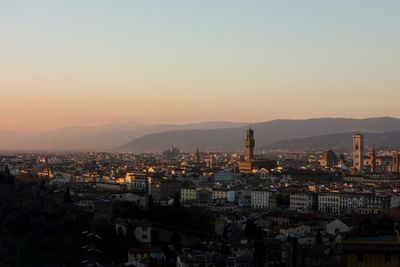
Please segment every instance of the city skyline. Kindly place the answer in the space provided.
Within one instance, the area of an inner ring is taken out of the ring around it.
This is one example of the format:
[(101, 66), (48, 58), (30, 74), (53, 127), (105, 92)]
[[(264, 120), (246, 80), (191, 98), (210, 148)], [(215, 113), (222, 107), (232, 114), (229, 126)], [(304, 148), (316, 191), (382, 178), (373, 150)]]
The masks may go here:
[(397, 33), (400, 23), (398, 12), (400, 3), (393, 1), (340, 1), (334, 3), (302, 2), (274, 2), (204, 1), (193, 3), (178, 1), (160, 2), (122, 1), (117, 4), (104, 1), (71, 1), (65, 2), (39, 1), (3, 1), (0, 5), (0, 28), (2, 35), (0, 46), (0, 86), (3, 100), (0, 110), (1, 129), (17, 131), (35, 131), (74, 126), (86, 126), (131, 121), (150, 124), (159, 123), (186, 123), (204, 121), (267, 121), (275, 119), (302, 119), (318, 117), (343, 117), (360, 118), (386, 116), (400, 117), (398, 106), (400, 79), (396, 72), (400, 65), (400, 38)]
[(67, 0), (1, 0), (0, 8), (0, 266), (37, 267), (73, 266), (154, 267), (222, 266), (261, 267), (281, 266), (288, 267), (369, 267), (400, 266), (400, 74), (400, 0), (279, 1), (205, 0), (198, 1), (176, 0), (119, 0)]

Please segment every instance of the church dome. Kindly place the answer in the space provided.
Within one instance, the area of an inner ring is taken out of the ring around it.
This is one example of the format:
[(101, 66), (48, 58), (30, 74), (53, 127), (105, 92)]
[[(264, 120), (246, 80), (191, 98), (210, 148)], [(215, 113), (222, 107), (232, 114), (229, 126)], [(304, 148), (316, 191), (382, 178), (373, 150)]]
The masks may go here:
[(331, 150), (327, 150), (329, 151), (324, 152), (321, 157), (321, 161), (322, 160), (326, 162), (337, 162), (338, 160), (336, 153)]

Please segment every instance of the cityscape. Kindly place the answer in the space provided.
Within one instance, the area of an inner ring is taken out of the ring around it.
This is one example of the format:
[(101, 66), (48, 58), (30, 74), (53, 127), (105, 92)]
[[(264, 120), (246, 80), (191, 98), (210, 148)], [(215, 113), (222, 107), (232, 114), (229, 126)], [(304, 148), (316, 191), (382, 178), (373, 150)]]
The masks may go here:
[[(97, 264), (103, 266), (358, 266), (370, 266), (372, 261), (382, 266), (397, 266), (400, 260), (400, 244), (396, 224), (400, 219), (400, 188), (399, 151), (367, 149), (368, 142), (361, 133), (348, 134), (353, 144), (346, 153), (338, 155), (332, 150), (321, 152), (278, 152), (267, 159), (264, 154), (255, 153), (255, 132), (250, 126), (243, 133), (243, 150), (239, 152), (203, 152), (200, 148), (187, 154), (174, 147), (161, 153), (93, 152), (1, 154), (2, 171), (0, 182), (2, 205), (2, 265), (7, 266), (26, 266), (46, 260), (62, 261), (66, 266)], [(45, 243), (35, 243), (38, 232), (26, 229), (27, 225), (49, 231), (42, 233)]]
[(0, 267), (363, 267), (400, 267), (400, 74), (400, 2), (388, 0), (306, 1), (243, 1), (231, 0), (209, 1), (100, 1), (0, 0)]

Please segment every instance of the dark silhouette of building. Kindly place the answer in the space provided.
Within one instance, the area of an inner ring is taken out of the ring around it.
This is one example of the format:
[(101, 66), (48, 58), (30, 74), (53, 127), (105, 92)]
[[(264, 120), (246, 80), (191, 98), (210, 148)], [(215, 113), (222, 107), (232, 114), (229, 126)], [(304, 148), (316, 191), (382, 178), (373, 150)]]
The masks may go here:
[(364, 139), (363, 135), (359, 134), (354, 134), (353, 137), (353, 170), (355, 174), (359, 174), (363, 173), (364, 165)]
[(254, 152), (255, 142), (254, 135), (254, 131), (249, 127), (247, 130), (245, 145), (246, 146), (245, 153), (245, 161), (250, 162), (254, 159)]
[(243, 173), (251, 173), (256, 172), (261, 169), (265, 169), (269, 170), (275, 168), (276, 166), (276, 162), (271, 160), (265, 159), (257, 159), (257, 161), (254, 157), (254, 150), (255, 144), (254, 133), (253, 129), (249, 128), (248, 128), (246, 132), (245, 149), (245, 160), (240, 162), (239, 164), (240, 172)]
[(399, 163), (399, 152), (395, 151), (393, 151), (392, 154), (392, 172), (394, 173), (398, 173), (400, 172)]
[(163, 157), (167, 160), (177, 160), (179, 156), (180, 152), (178, 148), (172, 147), (172, 148), (167, 150), (163, 152)]
[(376, 155), (374, 147), (371, 153), (371, 173), (375, 173), (377, 172), (376, 165)]

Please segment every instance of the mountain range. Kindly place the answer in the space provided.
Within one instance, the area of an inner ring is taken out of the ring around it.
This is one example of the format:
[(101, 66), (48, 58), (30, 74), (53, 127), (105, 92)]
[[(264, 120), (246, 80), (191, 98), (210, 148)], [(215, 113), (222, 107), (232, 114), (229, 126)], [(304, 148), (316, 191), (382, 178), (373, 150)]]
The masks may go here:
[[(348, 150), (352, 148), (352, 139), (351, 137), (353, 133), (349, 132), (350, 133), (329, 134), (331, 135), (316, 136), (286, 140), (264, 145), (258, 148), (260, 150), (266, 150), (277, 149), (293, 151), (301, 151), (314, 150), (319, 151), (331, 149), (338, 151)], [(400, 150), (400, 134), (399, 130), (394, 132), (378, 133), (363, 133), (365, 140), (365, 146), (371, 148), (393, 149)]]
[(193, 151), (197, 148), (203, 151), (238, 151), (243, 150), (246, 130), (250, 125), (255, 131), (256, 149), (272, 149), (276, 148), (289, 149), (318, 149), (351, 147), (351, 134), (355, 132), (365, 133), (369, 143), (378, 146), (394, 146), (399, 143), (400, 125), (400, 119), (388, 117), (357, 119), (341, 118), (322, 118), (299, 120), (277, 120), (255, 123), (237, 122), (206, 122), (187, 124), (163, 124), (149, 125), (133, 123), (121, 124), (110, 124), (88, 127), (71, 127), (35, 133), (19, 133), (0, 130), (0, 150), (63, 150), (110, 151), (160, 152), (173, 146), (183, 151)]
[[(255, 133), (256, 148), (262, 148), (267, 145), (282, 141), (294, 139), (345, 133), (351, 143), (351, 133), (357, 132), (374, 133), (383, 133), (400, 131), (400, 119), (388, 117), (383, 117), (379, 118), (358, 119), (336, 118), (322, 118), (302, 120), (277, 120), (250, 124)], [(157, 152), (162, 151), (173, 145), (184, 151), (193, 151), (198, 147), (204, 151), (236, 151), (243, 150), (246, 130), (249, 125), (241, 127), (203, 130), (178, 130), (160, 133), (154, 133), (137, 138), (120, 147), (120, 149), (127, 151), (150, 151)], [(332, 145), (332, 141), (327, 138), (326, 145)]]
[(88, 150), (92, 151), (107, 150), (113, 150), (134, 139), (148, 134), (164, 132), (175, 130), (208, 129), (238, 127), (246, 125), (248, 123), (232, 122), (217, 121), (215, 122), (205, 122), (186, 124), (164, 124), (148, 125), (135, 123), (115, 124), (108, 124), (96, 126), (78, 127), (69, 127), (47, 131), (31, 133), (21, 133), (4, 130), (0, 130), (0, 150)]

